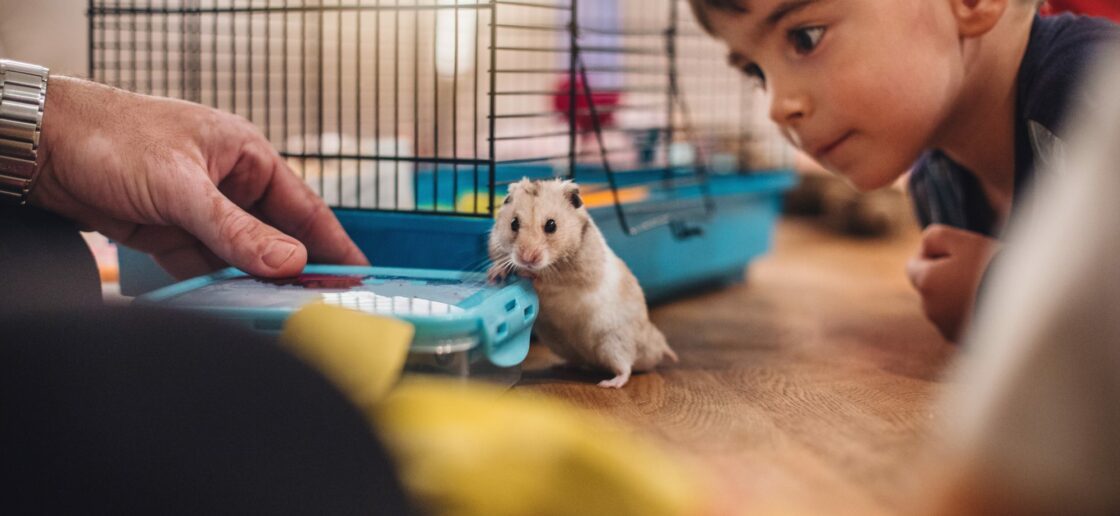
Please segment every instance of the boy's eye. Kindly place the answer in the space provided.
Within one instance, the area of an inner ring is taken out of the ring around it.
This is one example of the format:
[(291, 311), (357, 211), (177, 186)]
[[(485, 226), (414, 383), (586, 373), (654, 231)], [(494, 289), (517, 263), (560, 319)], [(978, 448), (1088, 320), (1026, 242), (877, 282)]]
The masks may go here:
[(512, 221), (511, 226), (511, 230), (514, 232), (518, 232), (520, 227), (519, 219), (515, 217)]
[(790, 42), (798, 54), (808, 54), (815, 50), (819, 44), (825, 33), (825, 27), (806, 27), (789, 31), (788, 36)]
[(760, 85), (764, 87), (766, 82), (764, 73), (758, 65), (754, 63), (748, 63), (741, 68), (741, 71), (747, 76), (757, 81)]

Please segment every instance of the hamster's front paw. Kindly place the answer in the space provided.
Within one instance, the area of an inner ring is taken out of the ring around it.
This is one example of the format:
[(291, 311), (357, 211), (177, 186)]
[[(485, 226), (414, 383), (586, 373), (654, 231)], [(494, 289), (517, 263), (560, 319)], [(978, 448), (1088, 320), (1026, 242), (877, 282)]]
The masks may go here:
[(487, 276), (488, 283), (493, 284), (499, 284), (504, 282), (509, 274), (509, 268), (496, 265), (493, 265), (488, 269)]

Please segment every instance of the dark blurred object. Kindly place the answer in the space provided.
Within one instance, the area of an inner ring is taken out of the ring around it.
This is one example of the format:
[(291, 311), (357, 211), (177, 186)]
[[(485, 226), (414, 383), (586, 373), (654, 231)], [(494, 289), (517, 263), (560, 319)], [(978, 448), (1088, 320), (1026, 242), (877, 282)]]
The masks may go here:
[(258, 333), (186, 315), (145, 309), (104, 307), (90, 310), (44, 311), (0, 318), (7, 333), (0, 343), (0, 456), (4, 456), (0, 508), (10, 514), (407, 514), (404, 497), (386, 453), (372, 434), (366, 419), (323, 377)]
[(96, 263), (85, 241), (73, 223), (56, 215), (31, 207), (0, 206), (0, 315), (47, 307), (59, 309), (101, 304), (100, 278)]
[(663, 131), (659, 128), (650, 128), (630, 131), (635, 147), (638, 151), (638, 164), (642, 166), (652, 166), (655, 162), (658, 145)]
[(797, 186), (785, 194), (783, 205), (783, 211), (788, 214), (803, 216), (820, 216), (824, 210), (822, 194), (823, 196), (824, 183), (832, 179), (822, 174), (803, 173)]
[(870, 192), (859, 192), (841, 178), (831, 175), (812, 173), (803, 173), (798, 187), (786, 194), (784, 204), (786, 214), (815, 217), (837, 232), (860, 236), (880, 236), (890, 234), (905, 226), (914, 223), (908, 201), (902, 191), (896, 188), (884, 188)]

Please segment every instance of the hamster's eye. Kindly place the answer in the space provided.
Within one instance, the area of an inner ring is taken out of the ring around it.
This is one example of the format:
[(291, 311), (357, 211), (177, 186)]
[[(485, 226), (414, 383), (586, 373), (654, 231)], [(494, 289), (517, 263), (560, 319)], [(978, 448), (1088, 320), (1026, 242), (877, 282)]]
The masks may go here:
[(546, 233), (555, 233), (557, 229), (557, 225), (554, 219), (550, 219), (545, 223), (544, 229)]
[(520, 223), (518, 218), (515, 217), (512, 222), (511, 225), (511, 230), (514, 232), (518, 232), (520, 227)]

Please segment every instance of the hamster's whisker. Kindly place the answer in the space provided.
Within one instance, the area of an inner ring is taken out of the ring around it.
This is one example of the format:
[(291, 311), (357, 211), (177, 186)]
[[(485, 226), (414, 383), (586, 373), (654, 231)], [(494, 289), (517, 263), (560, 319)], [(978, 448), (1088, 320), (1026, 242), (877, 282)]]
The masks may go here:
[(467, 272), (480, 272), (486, 270), (487, 265), (490, 261), (489, 258), (483, 258), (483, 259), (470, 263), (469, 263), (461, 270)]

